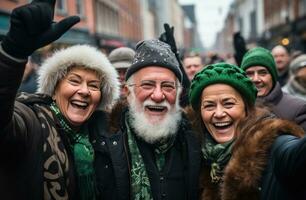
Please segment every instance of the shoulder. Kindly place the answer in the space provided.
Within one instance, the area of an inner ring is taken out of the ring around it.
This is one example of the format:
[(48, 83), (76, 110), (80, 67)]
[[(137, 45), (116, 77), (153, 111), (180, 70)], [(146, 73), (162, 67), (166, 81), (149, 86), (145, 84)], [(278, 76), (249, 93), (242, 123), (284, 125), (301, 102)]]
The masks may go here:
[(111, 133), (115, 133), (118, 132), (124, 123), (124, 116), (128, 109), (128, 104), (126, 99), (122, 99), (116, 103), (113, 107), (109, 115), (109, 123), (110, 131)]
[(41, 94), (33, 94), (22, 92), (16, 97), (16, 101), (17, 101), (26, 105), (31, 106), (36, 105), (34, 104), (39, 104), (50, 105), (52, 103), (52, 99), (49, 95)]
[(301, 137), (304, 135), (304, 131), (300, 126), (293, 122), (288, 120), (278, 118), (271, 114), (268, 110), (264, 109), (257, 108), (257, 110), (254, 116), (248, 120), (242, 128), (241, 131), (242, 134), (239, 135), (236, 142), (237, 146), (243, 146), (247, 143), (246, 148), (249, 148), (249, 146), (255, 146), (259, 147), (263, 149), (267, 148), (272, 145), (275, 139), (280, 135), (286, 134), (289, 135), (293, 135), (297, 137)]
[(296, 113), (302, 113), (306, 114), (306, 101), (302, 99), (289, 94), (285, 92), (284, 92), (282, 100), (282, 101), (287, 104), (286, 105), (290, 106), (290, 109), (295, 109)]

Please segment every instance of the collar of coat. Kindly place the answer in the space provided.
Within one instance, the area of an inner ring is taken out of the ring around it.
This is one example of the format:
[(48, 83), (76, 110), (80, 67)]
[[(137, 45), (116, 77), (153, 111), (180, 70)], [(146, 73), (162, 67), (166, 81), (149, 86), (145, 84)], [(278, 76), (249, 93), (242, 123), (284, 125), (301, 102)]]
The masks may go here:
[(209, 168), (203, 168), (201, 178), (201, 188), (203, 188), (202, 199), (208, 200), (211, 199), (225, 199), (229, 200), (248, 199), (259, 199), (259, 182), (260, 184), (262, 174), (266, 166), (269, 155), (269, 151), (276, 137), (284, 133), (293, 135), (301, 138), (304, 134), (303, 129), (290, 121), (274, 118), (267, 118), (258, 122), (238, 137), (233, 148), (233, 154), (228, 164), (224, 170), (223, 182), (218, 186), (210, 182)]
[(126, 112), (128, 109), (128, 103), (126, 98), (122, 99), (120, 99), (113, 107), (110, 114), (110, 119), (109, 124), (111, 134), (112, 133), (117, 133), (122, 127), (124, 123), (123, 120), (124, 120), (124, 116), (122, 113)]

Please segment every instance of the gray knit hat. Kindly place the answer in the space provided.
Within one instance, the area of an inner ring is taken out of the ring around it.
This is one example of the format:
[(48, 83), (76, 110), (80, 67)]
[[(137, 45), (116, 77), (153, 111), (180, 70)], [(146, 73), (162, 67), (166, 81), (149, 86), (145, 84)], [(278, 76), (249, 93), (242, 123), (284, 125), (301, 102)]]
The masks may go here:
[(119, 87), (120, 85), (117, 72), (111, 64), (105, 55), (95, 48), (87, 45), (75, 45), (55, 52), (52, 56), (45, 60), (41, 67), (39, 67), (38, 75), (38, 92), (53, 96), (56, 86), (59, 81), (65, 77), (69, 68), (74, 65), (95, 70), (102, 77), (101, 90), (101, 94), (102, 98), (98, 109), (102, 110), (106, 110), (111, 108), (111, 107), (119, 97)]
[(153, 40), (147, 40), (139, 42), (136, 47), (136, 53), (134, 57), (132, 65), (128, 68), (125, 79), (128, 80), (130, 76), (136, 72), (137, 71), (145, 67), (152, 66), (158, 66), (166, 68), (172, 71), (176, 76), (180, 82), (182, 82), (183, 76), (179, 66), (179, 64), (174, 53), (171, 51), (171, 47), (167, 44), (161, 41), (156, 39), (151, 39)]
[(303, 54), (297, 57), (293, 60), (292, 61), (290, 64), (290, 71), (293, 75), (294, 74), (301, 68), (306, 67), (306, 54)]
[(123, 68), (127, 68), (131, 66), (135, 52), (134, 50), (128, 47), (119, 47), (110, 52), (109, 57), (108, 57), (113, 66), (117, 69)]

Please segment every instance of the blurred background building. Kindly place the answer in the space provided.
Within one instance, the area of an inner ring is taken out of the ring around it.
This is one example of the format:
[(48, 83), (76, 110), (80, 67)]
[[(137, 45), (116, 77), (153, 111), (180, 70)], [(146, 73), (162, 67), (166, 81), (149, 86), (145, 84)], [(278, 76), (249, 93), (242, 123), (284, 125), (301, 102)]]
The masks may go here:
[[(156, 38), (164, 31), (163, 23), (168, 23), (175, 28), (175, 36), (179, 49), (186, 51), (213, 51), (225, 55), (233, 53), (233, 34), (239, 31), (246, 41), (248, 47), (260, 45), (269, 49), (278, 44), (286, 45), (289, 49), (300, 50), (306, 53), (306, 0), (230, 0), (231, 4), (225, 17), (222, 29), (216, 34), (216, 38), (213, 46), (208, 48), (202, 41), (204, 36), (199, 34), (199, 27), (206, 25), (198, 23), (200, 19), (196, 12), (197, 0), (191, 2), (194, 4), (180, 4), (180, 0), (57, 0), (55, 18), (57, 21), (69, 15), (77, 15), (81, 16), (81, 21), (57, 41), (44, 49), (52, 49), (67, 45), (78, 44), (89, 44), (97, 46), (103, 51), (108, 53), (115, 48), (123, 46), (134, 48), (138, 41), (145, 39)], [(30, 0), (0, 0), (0, 34), (5, 34), (9, 28), (9, 16), (13, 8), (30, 2)], [(202, 7), (200, 12), (208, 12), (209, 8)]]
[[(118, 47), (125, 46), (134, 48), (138, 41), (145, 39), (156, 38), (164, 31), (163, 23), (168, 23), (175, 28), (175, 35), (179, 49), (203, 48), (197, 30), (197, 22), (195, 16), (193, 5), (187, 6), (181, 6), (177, 0), (56, 0), (56, 7), (55, 20), (58, 21), (67, 16), (72, 15), (80, 15), (81, 21), (58, 40), (44, 49), (48, 50), (74, 44), (90, 44), (98, 47), (106, 53)], [(9, 16), (11, 12), (15, 7), (31, 2), (31, 0), (0, 0), (0, 34), (5, 34), (9, 28)]]
[(234, 33), (239, 31), (246, 40), (248, 47), (259, 45), (270, 49), (277, 44), (281, 44), (288, 47), (291, 50), (300, 50), (306, 53), (306, 0), (233, 0), (225, 21), (223, 29), (218, 34), (215, 44), (213, 48), (219, 51), (232, 52), (232, 36)]

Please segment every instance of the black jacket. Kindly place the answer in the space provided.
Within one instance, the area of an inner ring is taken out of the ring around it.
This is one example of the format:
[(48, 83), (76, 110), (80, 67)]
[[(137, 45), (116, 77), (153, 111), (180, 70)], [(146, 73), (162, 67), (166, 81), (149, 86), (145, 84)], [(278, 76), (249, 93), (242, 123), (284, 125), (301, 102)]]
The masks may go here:
[[(97, 150), (96, 155), (96, 166), (100, 169), (96, 169), (97, 177), (98, 192), (100, 193), (100, 199), (116, 199), (121, 200), (126, 199), (130, 199), (130, 159), (126, 134), (124, 113), (128, 110), (124, 110), (119, 117), (120, 120), (111, 119), (112, 123), (119, 125), (111, 130), (112, 134), (108, 135), (109, 131), (105, 126), (95, 126), (92, 131), (100, 134), (95, 149)], [(154, 172), (153, 167), (146, 160), (152, 159), (147, 156), (144, 160), (150, 181), (153, 199), (173, 199), (173, 196), (180, 193), (185, 195), (185, 197), (177, 197), (181, 199), (198, 199), (198, 195), (199, 191), (198, 186), (198, 181), (200, 170), (200, 163), (201, 153), (199, 144), (189, 126), (186, 119), (182, 119), (175, 143), (169, 152), (175, 152), (174, 148), (179, 146), (184, 148), (175, 151), (181, 153), (182, 156), (172, 156), (178, 158), (182, 158), (183, 162), (178, 164), (178, 168), (167, 172), (167, 174), (159, 175)], [(184, 184), (179, 188), (173, 186), (177, 183), (175, 182), (166, 186), (158, 181), (166, 181), (172, 179), (167, 175), (172, 174), (181, 169), (184, 169), (184, 176), (183, 180)], [(99, 114), (96, 112), (94, 117), (96, 121), (92, 123), (99, 123)], [(146, 151), (145, 148), (140, 147), (141, 154)], [(144, 142), (140, 145), (137, 141), (138, 146), (149, 145)], [(166, 187), (165, 192), (162, 192), (164, 186)], [(172, 163), (172, 168), (176, 163)], [(148, 155), (148, 151), (144, 154)], [(178, 154), (172, 153), (172, 155), (176, 155)]]

